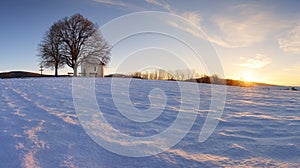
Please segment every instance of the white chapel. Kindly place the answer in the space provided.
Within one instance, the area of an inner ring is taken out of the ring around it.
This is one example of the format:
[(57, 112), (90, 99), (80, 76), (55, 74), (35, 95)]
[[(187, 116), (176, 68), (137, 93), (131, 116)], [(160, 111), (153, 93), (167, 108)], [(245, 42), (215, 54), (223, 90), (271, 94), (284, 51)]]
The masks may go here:
[(98, 58), (92, 57), (86, 57), (81, 60), (81, 76), (86, 77), (104, 77), (104, 66), (105, 66)]

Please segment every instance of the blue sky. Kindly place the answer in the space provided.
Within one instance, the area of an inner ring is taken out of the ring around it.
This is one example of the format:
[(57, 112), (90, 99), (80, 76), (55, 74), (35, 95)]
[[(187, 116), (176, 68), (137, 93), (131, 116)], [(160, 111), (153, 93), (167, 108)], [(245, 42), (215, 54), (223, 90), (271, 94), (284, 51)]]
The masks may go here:
[[(75, 13), (80, 13), (100, 26), (105, 24), (118, 17), (135, 12), (150, 11), (160, 11), (173, 13), (182, 17), (201, 28), (208, 39), (214, 47), (223, 65), (225, 76), (228, 78), (240, 79), (279, 84), (292, 85), (300, 85), (300, 1), (295, 0), (283, 1), (279, 0), (259, 1), (253, 0), (249, 1), (235, 0), (216, 0), (208, 1), (192, 0), (188, 1), (178, 0), (133, 0), (129, 1), (121, 0), (54, 0), (50, 1), (42, 0), (10, 0), (0, 2), (1, 23), (0, 30), (1, 34), (0, 41), (0, 55), (1, 59), (0, 68), (0, 72), (15, 70), (38, 71), (37, 46), (46, 30), (56, 21), (66, 16), (70, 16)], [(117, 63), (124, 58), (117, 51), (113, 51), (111, 63), (108, 65), (107, 73), (114, 72), (117, 68)], [(197, 31), (186, 26), (172, 24), (177, 28), (187, 32), (196, 37), (199, 35)], [(126, 45), (136, 45), (130, 39)], [(60, 72), (65, 73), (71, 71), (70, 69), (65, 69)], [(186, 56), (180, 55), (181, 59), (187, 59)], [(175, 62), (174, 65), (169, 65), (176, 69)], [(201, 68), (196, 70), (202, 73)], [(129, 72), (135, 69), (128, 69)], [(47, 73), (52, 73), (50, 69)]]

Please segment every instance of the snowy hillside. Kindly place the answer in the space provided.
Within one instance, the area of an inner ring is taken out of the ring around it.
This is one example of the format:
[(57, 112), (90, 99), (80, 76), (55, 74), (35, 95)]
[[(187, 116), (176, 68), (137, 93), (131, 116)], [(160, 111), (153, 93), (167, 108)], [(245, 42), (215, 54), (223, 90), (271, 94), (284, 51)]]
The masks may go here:
[[(109, 151), (96, 143), (85, 131), (81, 125), (74, 107), (72, 88), (72, 78), (32, 78), (28, 79), (14, 79), (0, 80), (0, 167), (87, 167), (218, 167), (300, 167), (300, 91), (267, 90), (233, 87), (227, 87), (227, 97), (224, 111), (217, 127), (209, 138), (204, 142), (198, 142), (200, 132), (209, 110), (211, 93), (210, 91), (211, 85), (198, 84), (200, 91), (200, 107), (192, 127), (181, 141), (170, 149), (160, 154), (144, 157), (130, 157), (119, 155)], [(167, 98), (162, 114), (148, 122), (134, 122), (120, 114), (111, 94), (111, 79), (96, 79), (96, 92), (97, 102), (103, 115), (111, 126), (104, 129), (118, 130), (122, 133), (137, 137), (147, 137), (163, 132), (175, 122), (181, 105), (179, 100), (181, 95), (177, 82), (161, 81), (132, 80), (129, 91), (131, 103), (138, 109), (143, 110), (153, 107), (159, 109), (162, 101), (154, 101), (165, 99), (160, 97), (149, 100), (148, 96), (153, 88), (162, 88)], [(121, 141), (113, 141), (121, 146), (130, 145)], [(189, 123), (182, 122), (182, 127)], [(177, 128), (178, 134), (183, 130)], [(95, 125), (104, 123), (89, 123)], [(188, 94), (193, 95), (192, 89)], [(158, 144), (158, 148), (164, 148)], [(127, 79), (122, 79), (125, 83)], [(120, 92), (120, 96), (124, 93)]]

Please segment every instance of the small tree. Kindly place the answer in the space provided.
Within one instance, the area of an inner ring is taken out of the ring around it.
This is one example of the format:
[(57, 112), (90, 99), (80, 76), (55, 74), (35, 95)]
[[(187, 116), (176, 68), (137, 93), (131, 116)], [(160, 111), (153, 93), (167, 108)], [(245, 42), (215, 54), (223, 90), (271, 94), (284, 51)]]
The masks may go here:
[(45, 34), (42, 41), (39, 45), (38, 52), (39, 50), (39, 54), (38, 55), (41, 60), (41, 66), (43, 66), (47, 68), (54, 68), (55, 70), (55, 76), (58, 76), (58, 69), (64, 66), (64, 59), (62, 54), (61, 53), (61, 39), (57, 36), (56, 32), (57, 32), (59, 28), (57, 24), (55, 24), (51, 26), (51, 27)]

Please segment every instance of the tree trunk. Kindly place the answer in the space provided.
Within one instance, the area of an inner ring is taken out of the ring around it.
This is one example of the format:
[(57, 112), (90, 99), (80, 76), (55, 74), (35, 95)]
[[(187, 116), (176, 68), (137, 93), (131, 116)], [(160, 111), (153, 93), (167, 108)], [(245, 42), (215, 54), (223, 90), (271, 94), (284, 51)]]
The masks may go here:
[(55, 77), (59, 76), (58, 75), (58, 65), (56, 63), (55, 68)]
[(73, 69), (74, 73), (74, 74), (72, 75), (76, 77), (77, 75), (77, 70), (78, 66), (79, 65), (75, 64)]

